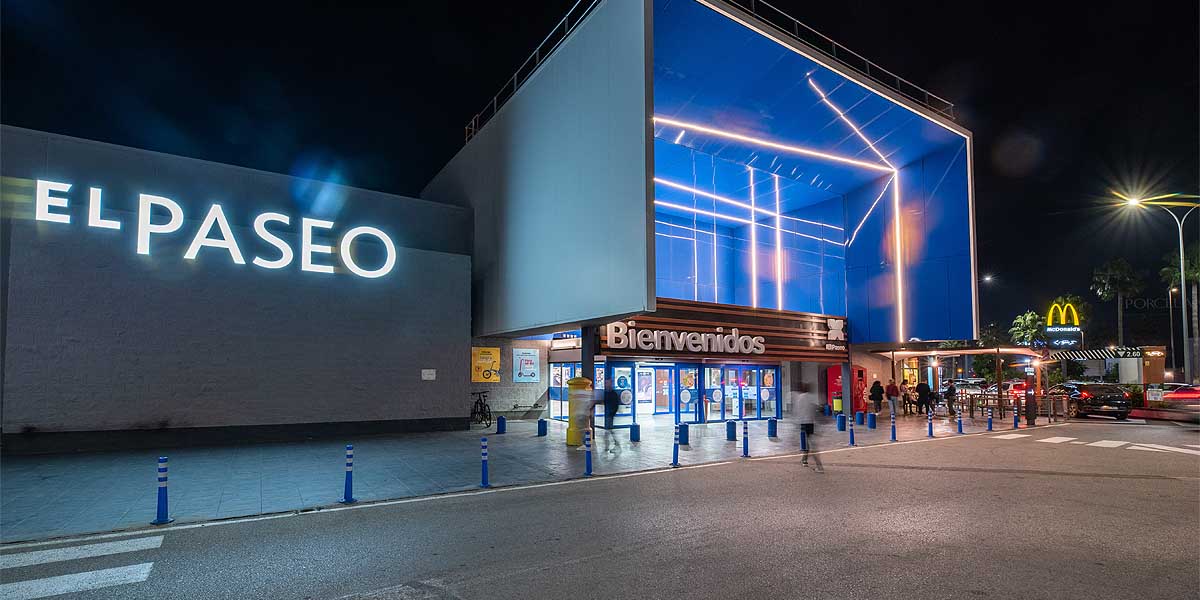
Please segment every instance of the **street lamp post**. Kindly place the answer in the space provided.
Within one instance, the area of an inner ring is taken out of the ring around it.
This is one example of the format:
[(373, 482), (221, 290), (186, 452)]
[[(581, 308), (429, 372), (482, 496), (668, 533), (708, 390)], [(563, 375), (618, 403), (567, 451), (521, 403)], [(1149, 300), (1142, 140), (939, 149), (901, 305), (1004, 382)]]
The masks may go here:
[[(1184, 360), (1185, 382), (1194, 383), (1194, 366), (1192, 362), (1192, 348), (1187, 336), (1188, 330), (1187, 305), (1185, 272), (1186, 268), (1183, 225), (1187, 218), (1200, 204), (1193, 202), (1181, 202), (1169, 199), (1184, 198), (1195, 198), (1196, 196), (1180, 194), (1168, 194), (1156, 196), (1149, 198), (1141, 198), (1126, 196), (1114, 191), (1115, 195), (1123, 200), (1125, 205), (1133, 207), (1140, 207), (1150, 205), (1157, 206), (1169, 214), (1177, 224), (1178, 240), (1180, 288), (1183, 308), (1181, 319), (1182, 340), (1184, 344)], [(1181, 217), (1172, 210), (1173, 207), (1183, 207), (1188, 209)]]
[(1170, 361), (1172, 370), (1176, 369), (1175, 357), (1174, 336), (1173, 313), (1173, 295), (1178, 289), (1170, 286), (1168, 289), (1168, 299), (1169, 331), (1170, 339), (1169, 343), (1170, 349)]

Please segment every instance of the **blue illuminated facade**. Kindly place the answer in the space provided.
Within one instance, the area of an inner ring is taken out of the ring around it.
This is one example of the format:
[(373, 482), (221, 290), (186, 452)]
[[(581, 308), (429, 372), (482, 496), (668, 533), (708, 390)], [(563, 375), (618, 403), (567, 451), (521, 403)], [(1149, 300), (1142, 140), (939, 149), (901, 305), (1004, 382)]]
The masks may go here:
[(653, 24), (653, 173), (655, 292), (660, 297), (849, 316), (853, 343), (892, 343), (910, 340), (971, 339), (976, 331), (969, 134), (952, 123), (898, 101), (841, 73), (832, 66), (697, 1), (655, 0)]

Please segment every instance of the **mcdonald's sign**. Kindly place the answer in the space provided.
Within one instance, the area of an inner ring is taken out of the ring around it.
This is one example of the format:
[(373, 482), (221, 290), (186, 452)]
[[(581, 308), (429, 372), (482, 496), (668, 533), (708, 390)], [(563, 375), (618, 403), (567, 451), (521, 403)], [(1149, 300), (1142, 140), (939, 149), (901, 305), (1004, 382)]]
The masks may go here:
[(1077, 309), (1070, 303), (1053, 303), (1047, 315), (1045, 330), (1048, 345), (1053, 348), (1062, 349), (1076, 349), (1082, 347), (1083, 336)]
[(1053, 326), (1055, 314), (1059, 314), (1059, 325), (1067, 326), (1067, 320), (1069, 314), (1074, 327), (1079, 327), (1080, 324), (1078, 314), (1072, 303), (1066, 303), (1061, 305), (1058, 303), (1053, 303), (1047, 315), (1047, 327)]

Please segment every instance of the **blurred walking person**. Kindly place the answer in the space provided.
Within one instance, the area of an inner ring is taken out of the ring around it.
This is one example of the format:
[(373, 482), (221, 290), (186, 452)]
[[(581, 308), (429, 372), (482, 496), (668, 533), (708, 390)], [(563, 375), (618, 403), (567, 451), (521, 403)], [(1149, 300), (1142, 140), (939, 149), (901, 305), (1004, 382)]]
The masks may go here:
[(898, 404), (899, 404), (901, 392), (894, 379), (889, 379), (889, 382), (885, 390), (889, 405), (890, 411), (893, 416), (897, 415)]
[(796, 390), (791, 391), (793, 406), (797, 407), (797, 417), (807, 442), (802, 451), (801, 465), (809, 465), (810, 455), (813, 461), (812, 468), (818, 473), (824, 472), (818, 452), (815, 448), (815, 427), (818, 413), (822, 411), (822, 403), (817, 394), (807, 394)]

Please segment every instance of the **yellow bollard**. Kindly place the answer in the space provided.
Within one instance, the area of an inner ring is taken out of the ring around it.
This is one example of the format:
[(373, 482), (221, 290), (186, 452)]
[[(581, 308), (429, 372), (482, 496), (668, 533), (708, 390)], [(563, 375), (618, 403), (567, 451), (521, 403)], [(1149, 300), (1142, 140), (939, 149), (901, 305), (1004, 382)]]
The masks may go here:
[(592, 380), (584, 377), (576, 377), (568, 380), (568, 409), (570, 417), (566, 435), (566, 445), (571, 446), (580, 446), (583, 442), (583, 432), (591, 428), (591, 417), (594, 411)]

